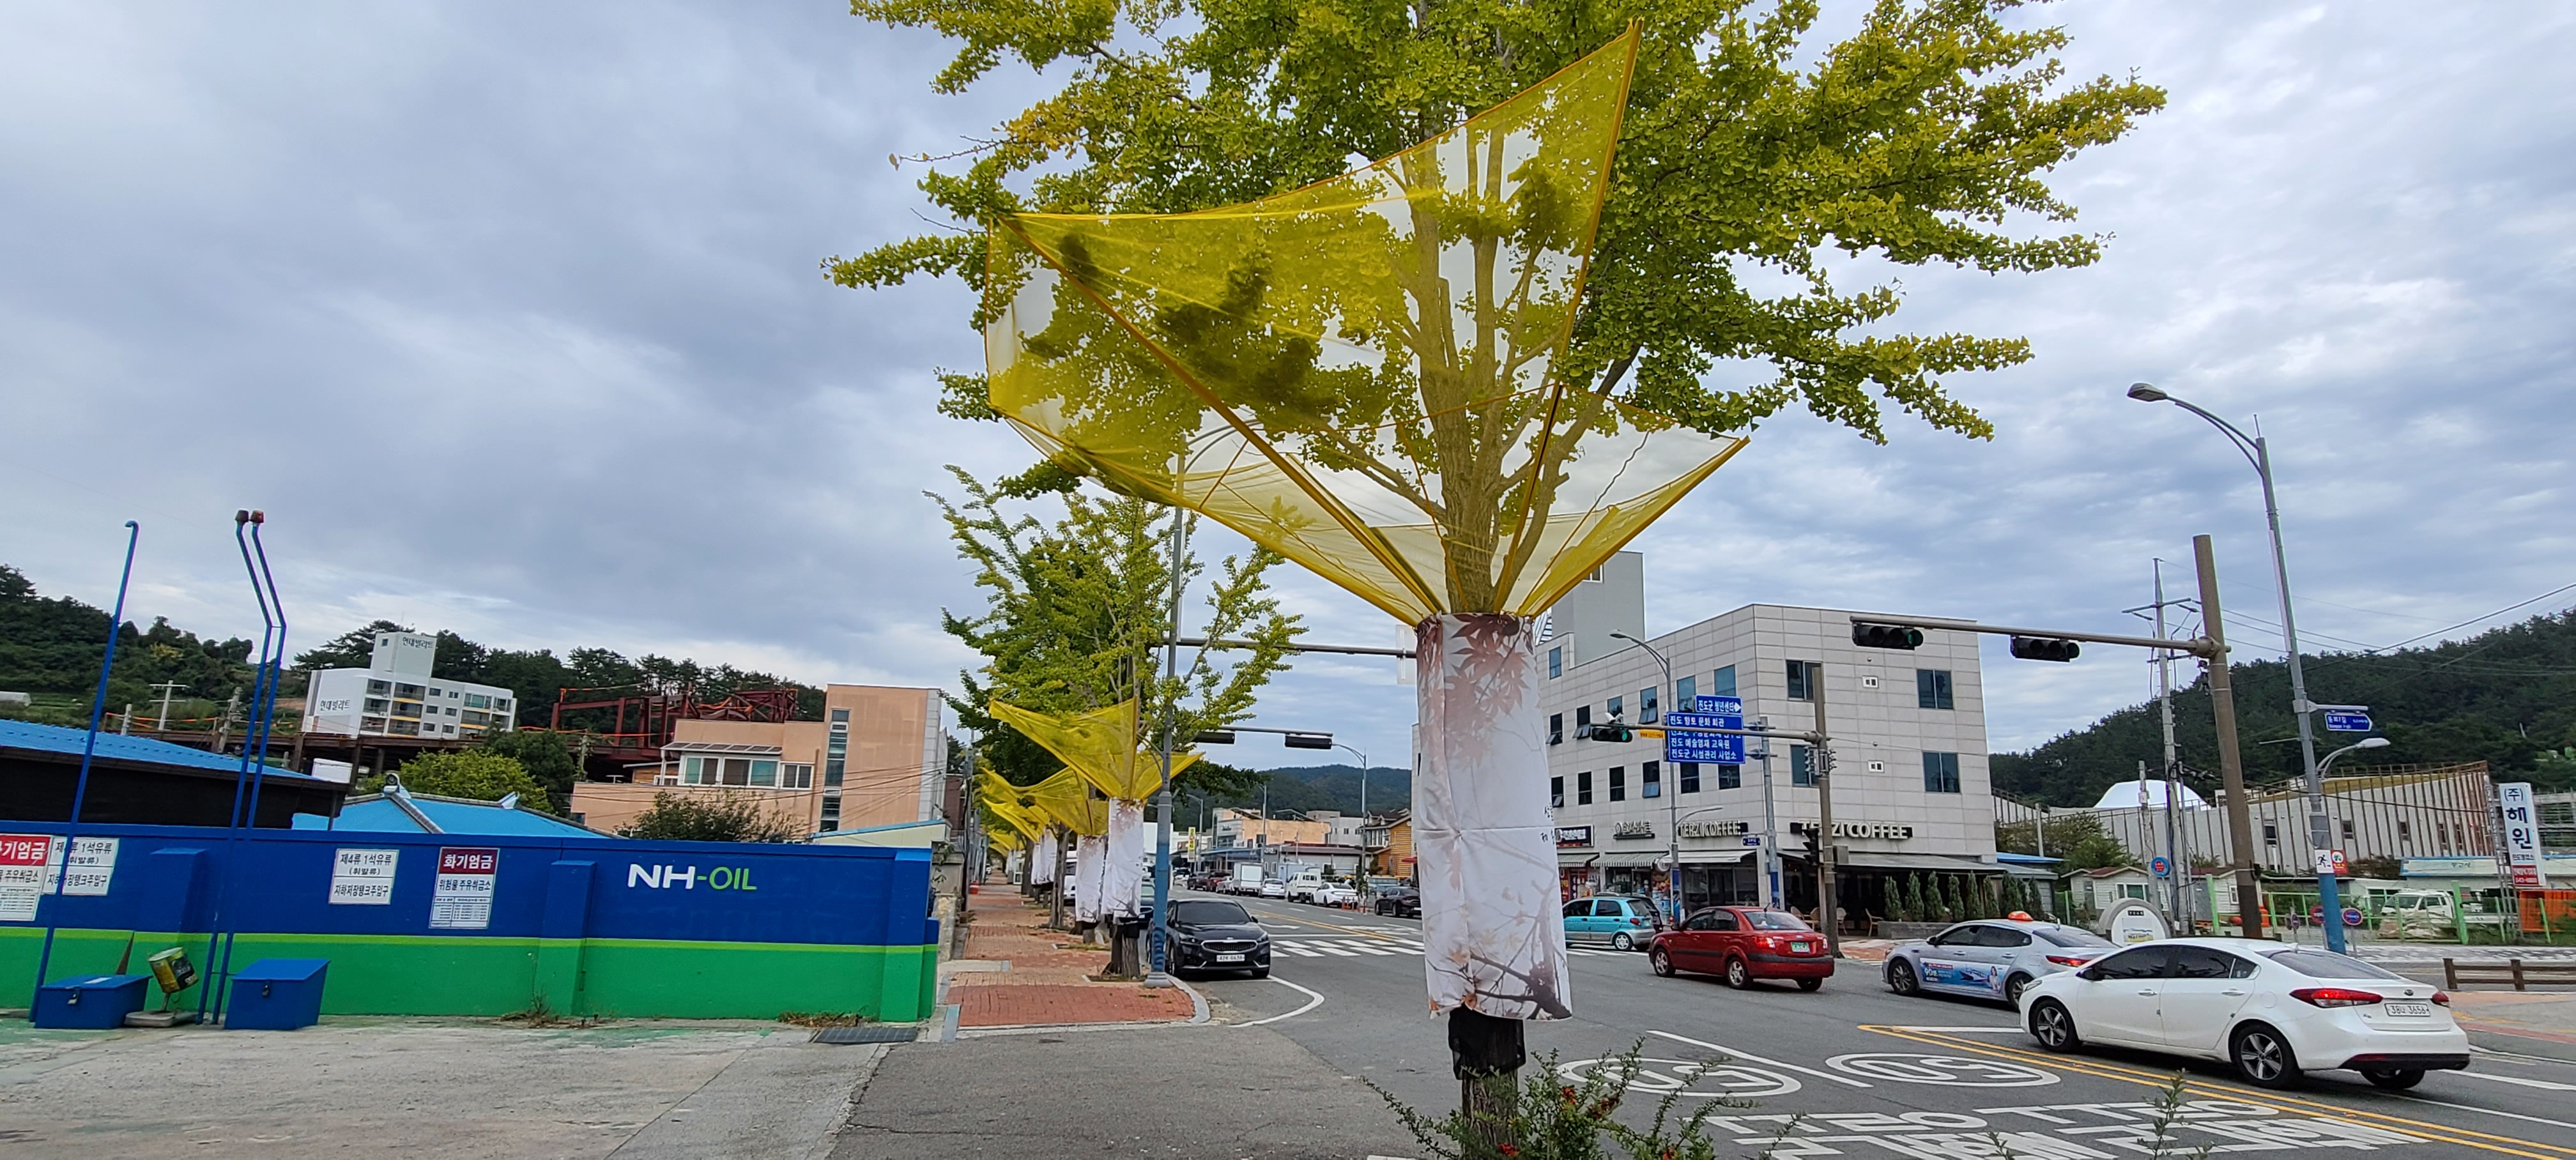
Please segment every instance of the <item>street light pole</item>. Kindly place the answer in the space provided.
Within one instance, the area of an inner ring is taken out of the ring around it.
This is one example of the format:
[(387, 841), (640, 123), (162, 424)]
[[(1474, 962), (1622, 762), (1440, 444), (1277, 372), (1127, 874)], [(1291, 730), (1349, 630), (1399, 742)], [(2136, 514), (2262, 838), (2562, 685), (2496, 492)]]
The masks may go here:
[[(1678, 929), (1682, 911), (1678, 838), (1678, 793), (1659, 784), (1658, 791), (1668, 802), (1668, 835), (1669, 857), (1667, 864), (1668, 921)], [(1626, 640), (1649, 653), (1662, 669), (1663, 683), (1659, 690), (1658, 699), (1669, 703), (1675, 695), (1670, 662), (1660, 651), (1644, 641), (1623, 632), (1612, 632), (1612, 638)], [(1658, 711), (1658, 724), (1663, 714), (1672, 710), (1668, 707)], [(1647, 724), (1640, 713), (1640, 725)]]
[(1367, 781), (1369, 770), (1369, 760), (1365, 752), (1347, 743), (1334, 742), (1335, 747), (1353, 753), (1359, 760), (1360, 793), (1361, 847), (1360, 866), (1358, 877), (1360, 885), (1365, 887), (1370, 876), (1369, 856), (1366, 844), (1366, 834), (1370, 816), (1367, 806)]
[[(2312, 850), (2321, 855), (2335, 849), (2326, 807), (2321, 767), (2316, 755), (2312, 718), (2314, 707), (2307, 695), (2294, 618), (2293, 604), (2267, 442), (2259, 436), (2250, 436), (2214, 414), (2145, 383), (2132, 384), (2128, 396), (2146, 402), (2170, 402), (2202, 418), (2228, 436), (2255, 469), (2260, 480), (2273, 555), (2286, 656), (2309, 801)], [(2330, 915), (2340, 915), (2339, 886), (2329, 856), (2318, 870), (2319, 905)], [(2342, 928), (2336, 921), (2326, 925), (2327, 949), (2340, 953), (2346, 948)], [(2213, 608), (2206, 613), (2213, 621), (2217, 615)]]
[[(1159, 724), (1160, 783), (1154, 799), (1158, 817), (1153, 882), (1154, 912), (1148, 937), (1150, 956), (1146, 987), (1160, 987), (1173, 985), (1167, 969), (1168, 923), (1170, 907), (1173, 792), (1172, 780), (1177, 704), (1171, 702), (1164, 707)], [(1175, 506), (1170, 537), (1170, 583), (1164, 677), (1167, 682), (1176, 682), (1179, 626), (1185, 577), (1184, 570), (1185, 511)]]

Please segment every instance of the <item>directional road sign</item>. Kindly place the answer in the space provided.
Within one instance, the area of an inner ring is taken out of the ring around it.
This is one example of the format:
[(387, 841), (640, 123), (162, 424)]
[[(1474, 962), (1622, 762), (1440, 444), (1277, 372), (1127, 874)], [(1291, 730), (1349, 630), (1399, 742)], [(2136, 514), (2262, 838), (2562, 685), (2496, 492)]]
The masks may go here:
[(2325, 713), (2324, 719), (2326, 729), (2335, 732), (2370, 732), (2373, 727), (2372, 720), (2368, 714), (2355, 712), (2330, 712)]
[(1677, 763), (1701, 763), (1739, 766), (1746, 763), (1744, 737), (1740, 735), (1675, 731), (1666, 733), (1665, 760)]
[(1705, 713), (1672, 712), (1665, 715), (1663, 723), (1668, 730), (1681, 729), (1720, 729), (1739, 730), (1744, 728), (1743, 719), (1740, 715)]
[(1743, 712), (1743, 704), (1740, 698), (1732, 696), (1722, 696), (1700, 695), (1695, 698), (1694, 708), (1698, 713), (1740, 716)]

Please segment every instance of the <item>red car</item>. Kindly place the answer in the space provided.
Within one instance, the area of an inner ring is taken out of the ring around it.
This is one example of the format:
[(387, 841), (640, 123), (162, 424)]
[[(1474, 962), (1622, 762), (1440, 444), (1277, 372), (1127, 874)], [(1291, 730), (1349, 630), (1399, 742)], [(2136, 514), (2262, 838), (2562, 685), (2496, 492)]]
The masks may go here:
[(1744, 905), (1705, 908), (1692, 914), (1679, 929), (1660, 932), (1649, 943), (1649, 960), (1656, 974), (1668, 977), (1683, 971), (1722, 975), (1729, 985), (1742, 990), (1758, 979), (1793, 979), (1802, 990), (1816, 991), (1834, 971), (1834, 961), (1824, 937), (1793, 914)]

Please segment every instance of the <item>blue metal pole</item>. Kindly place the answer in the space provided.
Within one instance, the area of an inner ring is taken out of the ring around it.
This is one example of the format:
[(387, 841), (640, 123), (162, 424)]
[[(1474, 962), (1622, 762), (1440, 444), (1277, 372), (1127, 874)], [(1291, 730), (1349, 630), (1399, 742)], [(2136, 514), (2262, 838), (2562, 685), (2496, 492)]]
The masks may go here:
[(207, 1018), (210, 1000), (219, 1002), (222, 979), (216, 968), (234, 872), (239, 861), (239, 826), (255, 753), (254, 742), (264, 675), (270, 664), (276, 627), (244, 534), (254, 515), (249, 510), (236, 510), (236, 542), (262, 616), (264, 629), (254, 682), (251, 719), (247, 722), (233, 805), (228, 824), (228, 836), (205, 958), (208, 970), (200, 991), (197, 1014), (201, 1022)]
[[(250, 513), (250, 542), (258, 563), (254, 581), (255, 592), (265, 585), (264, 609), (274, 611), (275, 646), (255, 687), (254, 738), (248, 751), (256, 753), (247, 804), (242, 817), (242, 828), (255, 834), (257, 826), (257, 810), (265, 778), (267, 745), (273, 725), (275, 700), (282, 680), (282, 660), (287, 649), (288, 625), (265, 553), (261, 533), (264, 526), (264, 512), (255, 510)], [(218, 974), (228, 980), (237, 931), (225, 930)], [(226, 997), (219, 992), (213, 999), (217, 1018), (221, 1017)]]
[[(124, 523), (129, 539), (100, 672), (76, 782), (75, 796), (64, 833), (64, 862), (58, 873), (67, 873), (82, 814), (96, 741), (100, 730), (117, 643), (123, 624), (122, 610), (126, 600), (139, 534), (139, 523), (129, 520)], [(41, 988), (49, 965), (59, 923), (59, 904), (48, 907), (46, 931), (34, 983)], [(63, 884), (58, 876), (53, 892), (58, 898)]]

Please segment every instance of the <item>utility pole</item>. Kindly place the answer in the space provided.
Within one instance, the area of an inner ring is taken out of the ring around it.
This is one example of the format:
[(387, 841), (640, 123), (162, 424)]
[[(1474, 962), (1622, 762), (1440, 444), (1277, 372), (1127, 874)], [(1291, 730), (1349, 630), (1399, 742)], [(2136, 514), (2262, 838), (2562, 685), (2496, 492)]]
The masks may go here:
[[(1156, 847), (1153, 877), (1154, 913), (1149, 939), (1149, 970), (1144, 984), (1150, 987), (1172, 985), (1166, 958), (1170, 896), (1173, 794), (1172, 780), (1177, 704), (1166, 704), (1159, 723), (1160, 784), (1155, 797), (1157, 818)], [(1170, 537), (1170, 586), (1165, 655), (1165, 683), (1176, 686), (1179, 624), (1184, 586), (1184, 510), (1174, 507)]]
[(228, 700), (217, 730), (215, 742), (211, 752), (222, 753), (228, 741), (230, 729), (240, 706), (240, 690), (237, 686)]
[(1813, 731), (1816, 736), (1811, 764), (1819, 811), (1818, 867), (1820, 924), (1825, 934), (1828, 951), (1833, 957), (1841, 957), (1839, 941), (1834, 834), (1831, 810), (1830, 776), (1833, 763), (1827, 726), (1823, 665), (1819, 662), (1809, 669), (1807, 683), (1813, 707)]
[[(1758, 738), (1759, 750), (1756, 755), (1761, 769), (1764, 836), (1761, 850), (1763, 901), (1766, 908), (1782, 910), (1784, 902), (1781, 889), (1781, 871), (1778, 847), (1778, 832), (1772, 770), (1772, 755), (1770, 738)], [(1752, 722), (1766, 731), (1769, 727), (1769, 721), (1766, 715)]]
[(156, 733), (167, 731), (171, 701), (174, 691), (189, 688), (176, 682), (160, 682), (147, 687), (161, 690), (160, 706), (156, 724)]
[[(2187, 932), (2193, 929), (2185, 898), (2190, 868), (2180, 855), (2178, 797), (2180, 785), (2178, 752), (2172, 701), (2171, 652), (2159, 651), (2153, 654), (2158, 674), (2158, 697), (2161, 717), (2163, 769), (2165, 788), (2166, 853), (2169, 869), (2169, 884), (2174, 914)], [(2161, 558), (2152, 561), (2156, 637), (2167, 638), (2166, 603), (2161, 577)]]
[(2247, 938), (2261, 938), (2263, 905), (2255, 856), (2249, 801), (2243, 774), (2211, 536), (2198, 534), (2193, 540), (2204, 636), (2216, 647), (2208, 659), (2209, 680), (2237, 886), (2240, 933)]

